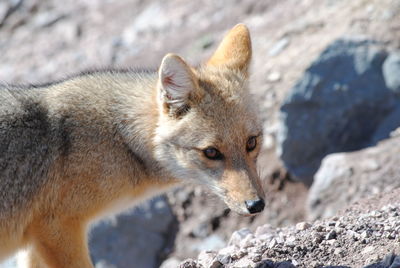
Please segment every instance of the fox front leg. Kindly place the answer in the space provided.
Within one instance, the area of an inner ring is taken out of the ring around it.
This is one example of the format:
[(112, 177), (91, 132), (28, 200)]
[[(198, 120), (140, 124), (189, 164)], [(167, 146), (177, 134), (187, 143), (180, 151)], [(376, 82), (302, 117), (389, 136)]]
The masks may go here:
[(92, 268), (94, 267), (90, 259), (86, 236), (86, 231), (83, 224), (74, 220), (69, 220), (59, 221), (55, 220), (50, 222), (40, 222), (31, 228), (30, 232), (32, 243), (32, 247), (28, 257), (28, 268)]

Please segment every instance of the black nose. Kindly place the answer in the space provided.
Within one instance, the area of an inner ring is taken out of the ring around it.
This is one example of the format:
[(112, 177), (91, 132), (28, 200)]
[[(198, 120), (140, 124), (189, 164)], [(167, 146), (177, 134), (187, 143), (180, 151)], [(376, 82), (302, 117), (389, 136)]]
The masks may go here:
[(245, 201), (246, 206), (248, 210), (251, 214), (258, 213), (262, 211), (263, 211), (264, 207), (265, 207), (265, 203), (263, 199), (258, 199), (260, 200), (251, 200)]

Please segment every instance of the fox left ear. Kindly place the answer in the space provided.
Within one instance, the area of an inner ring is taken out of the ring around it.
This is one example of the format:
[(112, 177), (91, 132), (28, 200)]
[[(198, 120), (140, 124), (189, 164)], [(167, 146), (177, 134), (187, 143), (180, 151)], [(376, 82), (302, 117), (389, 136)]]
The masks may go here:
[(248, 28), (243, 24), (238, 24), (229, 31), (220, 44), (215, 52), (209, 60), (208, 59), (207, 65), (214, 66), (220, 66), (241, 71), (247, 75), (248, 73), (248, 67), (251, 59), (252, 51), (250, 34)]
[(167, 54), (163, 59), (159, 69), (159, 77), (158, 88), (159, 100), (162, 105), (162, 109), (169, 114), (175, 117), (179, 117), (190, 108), (189, 103), (190, 94), (193, 94), (197, 87), (197, 83), (193, 72), (183, 59), (177, 55), (173, 54)]

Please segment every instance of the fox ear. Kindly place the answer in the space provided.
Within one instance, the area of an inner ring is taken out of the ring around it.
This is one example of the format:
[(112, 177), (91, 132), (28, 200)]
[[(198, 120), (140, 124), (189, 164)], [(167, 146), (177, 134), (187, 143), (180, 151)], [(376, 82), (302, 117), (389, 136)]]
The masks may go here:
[(193, 71), (191, 69), (182, 58), (174, 54), (167, 54), (163, 59), (159, 69), (159, 77), (158, 88), (159, 99), (162, 105), (162, 109), (171, 115), (178, 117), (189, 109), (189, 97), (191, 93), (195, 91), (197, 85)]
[(207, 65), (214, 66), (222, 66), (230, 68), (239, 70), (247, 74), (248, 68), (251, 58), (252, 51), (250, 34), (248, 28), (243, 24), (238, 24), (230, 30), (228, 34), (224, 38), (211, 58), (208, 60)]

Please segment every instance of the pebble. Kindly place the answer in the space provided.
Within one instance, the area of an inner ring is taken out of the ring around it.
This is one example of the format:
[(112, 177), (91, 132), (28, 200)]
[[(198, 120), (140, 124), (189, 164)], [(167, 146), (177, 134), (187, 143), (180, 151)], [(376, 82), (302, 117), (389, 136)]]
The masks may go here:
[(242, 239), (243, 239), (248, 235), (252, 234), (252, 233), (249, 229), (245, 228), (239, 230), (234, 232), (231, 237), (228, 244), (231, 245), (239, 245)]
[(296, 224), (296, 229), (300, 231), (306, 230), (310, 228), (312, 225), (310, 223), (306, 222), (301, 222)]
[(215, 252), (211, 251), (203, 251), (199, 253), (198, 258), (198, 263), (199, 263), (205, 267), (210, 267), (212, 265), (217, 254)]
[(326, 236), (325, 239), (328, 240), (336, 239), (337, 235), (336, 231), (335, 230), (331, 230)]
[(254, 262), (246, 258), (244, 258), (240, 259), (240, 260), (236, 262), (234, 267), (237, 268), (247, 268), (252, 267), (254, 266)]

